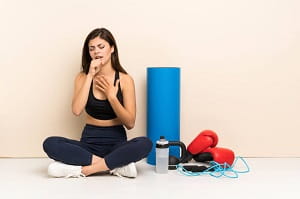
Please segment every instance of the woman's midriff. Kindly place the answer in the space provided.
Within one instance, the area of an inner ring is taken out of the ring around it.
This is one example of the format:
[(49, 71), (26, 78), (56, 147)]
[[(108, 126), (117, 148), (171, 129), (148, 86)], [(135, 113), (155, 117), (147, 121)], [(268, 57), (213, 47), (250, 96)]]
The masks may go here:
[(121, 121), (117, 118), (109, 120), (99, 120), (94, 118), (87, 114), (86, 123), (89, 124), (97, 126), (104, 126), (102, 127), (109, 126), (113, 126), (122, 125)]

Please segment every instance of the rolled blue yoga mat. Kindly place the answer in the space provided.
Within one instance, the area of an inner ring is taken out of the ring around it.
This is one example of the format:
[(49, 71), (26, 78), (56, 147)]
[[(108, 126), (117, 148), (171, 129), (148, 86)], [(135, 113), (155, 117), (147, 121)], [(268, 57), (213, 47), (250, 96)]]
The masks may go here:
[[(154, 165), (156, 160), (155, 151), (155, 144), (157, 140), (159, 140), (160, 136), (164, 136), (169, 141), (180, 141), (180, 68), (176, 67), (148, 67), (147, 70), (147, 134), (148, 138), (152, 141), (153, 145), (152, 149), (147, 159), (147, 163)], [(170, 155), (174, 156), (179, 157), (180, 152), (179, 147), (170, 147)]]

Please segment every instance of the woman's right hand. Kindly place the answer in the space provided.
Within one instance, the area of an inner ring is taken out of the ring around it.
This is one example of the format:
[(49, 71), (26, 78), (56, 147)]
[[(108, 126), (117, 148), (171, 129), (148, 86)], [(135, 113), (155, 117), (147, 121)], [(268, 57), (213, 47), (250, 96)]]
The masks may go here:
[(93, 59), (90, 64), (89, 73), (93, 77), (100, 71), (102, 64), (102, 60), (100, 59)]

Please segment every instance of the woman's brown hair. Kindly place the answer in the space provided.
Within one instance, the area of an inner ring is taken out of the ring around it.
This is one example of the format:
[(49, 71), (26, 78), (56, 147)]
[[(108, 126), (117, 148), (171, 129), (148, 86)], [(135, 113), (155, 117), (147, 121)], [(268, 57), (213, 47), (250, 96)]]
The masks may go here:
[(106, 41), (110, 44), (111, 47), (114, 47), (114, 51), (111, 55), (111, 57), (112, 67), (117, 71), (127, 74), (127, 73), (123, 67), (121, 65), (119, 61), (117, 45), (115, 40), (111, 32), (108, 30), (104, 28), (97, 28), (90, 32), (85, 40), (82, 53), (82, 69), (85, 74), (88, 74), (91, 60), (92, 60), (89, 53), (89, 47), (88, 45), (90, 40), (94, 39), (94, 38), (98, 37)]

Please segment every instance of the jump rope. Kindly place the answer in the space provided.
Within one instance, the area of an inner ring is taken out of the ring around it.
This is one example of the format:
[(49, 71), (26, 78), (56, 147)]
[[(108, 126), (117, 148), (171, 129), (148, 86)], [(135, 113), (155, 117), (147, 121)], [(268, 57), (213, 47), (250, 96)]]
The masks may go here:
[[(177, 171), (186, 176), (192, 176), (209, 175), (216, 178), (219, 178), (223, 176), (229, 178), (238, 178), (240, 173), (246, 173), (250, 172), (250, 169), (247, 163), (242, 157), (238, 156), (237, 155), (234, 162), (231, 166), (225, 162), (224, 164), (220, 164), (214, 161), (210, 161), (209, 163), (210, 167), (200, 166), (199, 166), (198, 170), (204, 170), (202, 171), (190, 171), (192, 170), (183, 164), (180, 164), (176, 165), (176, 167)], [(245, 170), (235, 170), (234, 168), (238, 160), (241, 160), (245, 167)]]

